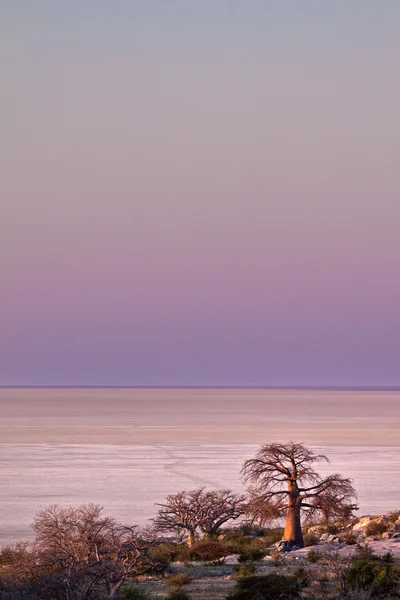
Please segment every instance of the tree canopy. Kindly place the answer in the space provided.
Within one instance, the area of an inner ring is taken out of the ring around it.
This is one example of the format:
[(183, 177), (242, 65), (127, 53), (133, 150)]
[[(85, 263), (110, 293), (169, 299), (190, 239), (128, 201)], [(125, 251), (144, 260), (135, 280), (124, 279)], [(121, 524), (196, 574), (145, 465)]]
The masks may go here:
[(286, 444), (274, 443), (262, 446), (254, 458), (248, 460), (243, 464), (242, 473), (244, 479), (252, 485), (249, 491), (250, 496), (249, 509), (254, 516), (262, 520), (286, 516), (286, 525), (283, 539), (289, 547), (296, 545), (301, 547), (304, 545), (301, 528), (301, 512), (306, 511), (308, 520), (321, 514), (325, 520), (347, 516), (357, 507), (351, 501), (356, 495), (351, 480), (336, 474), (323, 477), (315, 470), (314, 465), (323, 462), (330, 462), (325, 455), (315, 453), (301, 443), (290, 442)]

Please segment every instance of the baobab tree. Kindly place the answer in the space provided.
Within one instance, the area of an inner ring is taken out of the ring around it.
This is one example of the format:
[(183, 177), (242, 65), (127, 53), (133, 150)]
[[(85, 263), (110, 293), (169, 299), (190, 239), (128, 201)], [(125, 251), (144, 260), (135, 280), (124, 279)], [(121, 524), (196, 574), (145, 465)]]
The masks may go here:
[(245, 512), (246, 504), (244, 495), (238, 494), (228, 490), (219, 490), (217, 491), (202, 491), (198, 497), (200, 511), (199, 528), (202, 533), (209, 537), (214, 537), (219, 534), (222, 526), (229, 521), (239, 519)]
[(156, 530), (163, 532), (174, 531), (178, 533), (186, 532), (187, 536), (187, 543), (190, 548), (193, 544), (198, 530), (203, 534), (211, 537), (217, 535), (224, 524), (229, 521), (239, 518), (245, 512), (245, 496), (234, 493), (229, 490), (208, 491), (203, 488), (194, 490), (181, 492), (167, 497), (165, 503), (159, 504), (160, 508), (158, 515), (153, 521)]
[(300, 443), (291, 442), (286, 444), (274, 443), (262, 446), (255, 458), (247, 460), (243, 465), (242, 472), (244, 479), (254, 485), (250, 490), (249, 509), (257, 516), (276, 518), (282, 516), (286, 517), (285, 528), (283, 537), (284, 547), (290, 550), (293, 546), (304, 547), (301, 524), (301, 513), (306, 510), (308, 518), (322, 514), (325, 519), (340, 518), (357, 508), (351, 501), (356, 495), (351, 480), (335, 474), (323, 478), (315, 471), (313, 465), (321, 461), (330, 462), (326, 456), (314, 453)]

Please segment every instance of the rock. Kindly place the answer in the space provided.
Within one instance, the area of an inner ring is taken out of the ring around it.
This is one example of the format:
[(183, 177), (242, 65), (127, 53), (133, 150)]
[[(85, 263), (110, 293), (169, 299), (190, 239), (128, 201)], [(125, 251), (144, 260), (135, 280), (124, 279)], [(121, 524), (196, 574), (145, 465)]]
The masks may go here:
[(292, 551), (300, 549), (300, 546), (291, 543), (285, 540), (282, 540), (276, 544), (276, 547), (278, 551), (283, 553)]

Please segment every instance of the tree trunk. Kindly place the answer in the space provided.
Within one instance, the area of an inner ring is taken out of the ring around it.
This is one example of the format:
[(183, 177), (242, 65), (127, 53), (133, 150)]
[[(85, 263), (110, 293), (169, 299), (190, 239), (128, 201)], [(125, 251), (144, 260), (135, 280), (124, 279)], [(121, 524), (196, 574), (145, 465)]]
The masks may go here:
[(290, 501), (287, 512), (284, 535), (283, 536), (283, 540), (287, 542), (289, 547), (295, 545), (300, 547), (304, 547), (304, 543), (301, 526), (300, 510), (300, 504), (295, 501)]
[(195, 541), (195, 535), (194, 531), (190, 530), (188, 530), (188, 536), (187, 543), (189, 548), (190, 548), (194, 545)]

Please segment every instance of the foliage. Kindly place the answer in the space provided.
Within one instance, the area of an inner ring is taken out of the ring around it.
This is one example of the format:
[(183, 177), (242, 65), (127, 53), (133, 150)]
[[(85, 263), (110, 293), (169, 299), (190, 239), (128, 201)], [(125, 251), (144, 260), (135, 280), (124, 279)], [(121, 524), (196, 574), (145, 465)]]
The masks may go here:
[(190, 600), (190, 596), (185, 590), (181, 589), (175, 589), (170, 592), (167, 597), (167, 600)]
[(292, 575), (299, 583), (301, 587), (304, 587), (310, 582), (311, 576), (310, 572), (303, 567), (302, 566), (295, 568), (292, 573)]
[(287, 444), (274, 443), (262, 446), (255, 458), (245, 461), (242, 470), (243, 478), (252, 485), (249, 491), (250, 499), (247, 505), (247, 512), (261, 523), (286, 515), (284, 539), (291, 545), (303, 546), (303, 542), (300, 523), (300, 510), (306, 511), (308, 519), (314, 519), (321, 514), (326, 521), (348, 515), (356, 506), (350, 502), (356, 493), (350, 481), (337, 473), (323, 478), (314, 470), (314, 464), (323, 461), (329, 462), (326, 456), (315, 454), (302, 444), (291, 442)]
[(243, 563), (236, 566), (237, 574), (239, 578), (248, 577), (254, 575), (256, 570), (255, 566), (253, 561), (249, 560), (249, 561)]
[(206, 563), (219, 564), (223, 562), (226, 556), (233, 553), (235, 550), (228, 544), (221, 542), (209, 540), (204, 540), (195, 544), (191, 549), (191, 556), (193, 560), (199, 560)]
[(243, 544), (240, 550), (240, 553), (238, 558), (239, 562), (255, 561), (262, 559), (266, 554), (266, 547), (265, 542), (261, 539), (253, 539), (247, 544)]
[(370, 589), (373, 597), (376, 597), (389, 595), (394, 598), (399, 591), (400, 580), (398, 567), (394, 564), (392, 555), (388, 554), (382, 557), (373, 555), (366, 559), (356, 558), (346, 573), (346, 583), (349, 589), (353, 590), (364, 589)]
[(298, 581), (294, 577), (276, 574), (269, 574), (267, 575), (246, 577), (239, 579), (233, 592), (228, 596), (228, 600), (253, 600), (256, 598), (260, 600), (294, 600), (300, 597), (300, 593), (301, 587)]
[(165, 581), (166, 585), (172, 589), (180, 589), (185, 585), (189, 584), (192, 580), (192, 578), (186, 573), (179, 573), (171, 576)]
[(277, 527), (273, 528), (268, 528), (265, 530), (264, 537), (265, 540), (267, 545), (272, 545), (280, 541), (282, 538), (284, 531), (285, 530), (281, 527)]
[(120, 595), (121, 600), (151, 600), (151, 597), (147, 591), (141, 586), (136, 584), (137, 585), (130, 585), (123, 588)]

